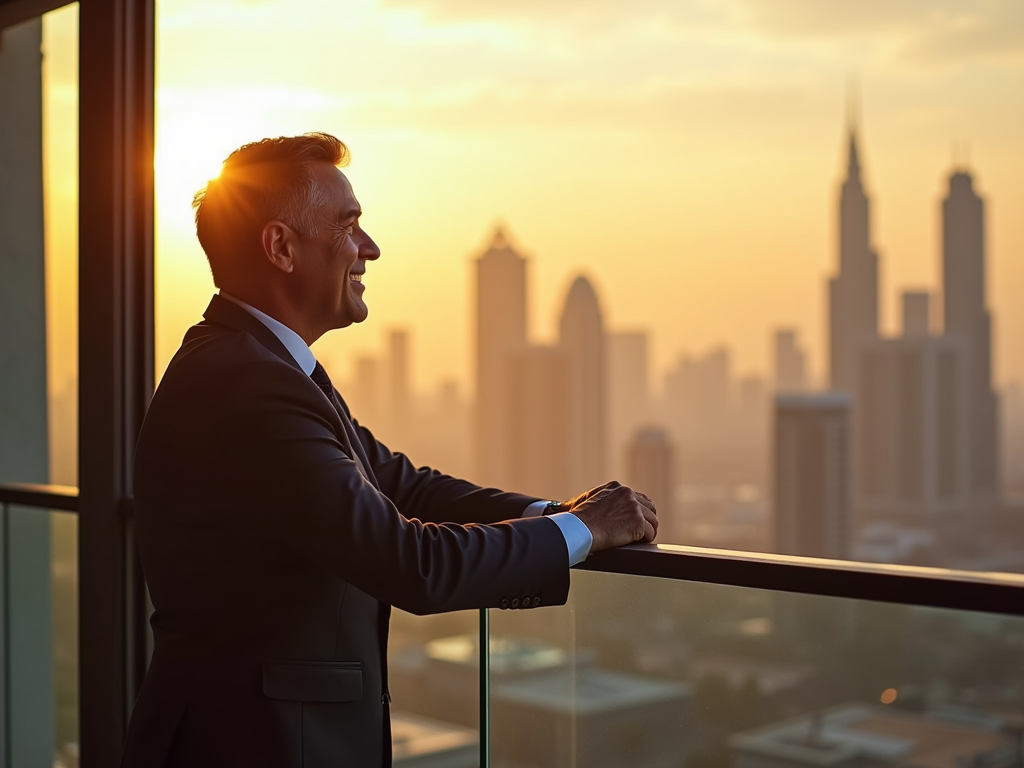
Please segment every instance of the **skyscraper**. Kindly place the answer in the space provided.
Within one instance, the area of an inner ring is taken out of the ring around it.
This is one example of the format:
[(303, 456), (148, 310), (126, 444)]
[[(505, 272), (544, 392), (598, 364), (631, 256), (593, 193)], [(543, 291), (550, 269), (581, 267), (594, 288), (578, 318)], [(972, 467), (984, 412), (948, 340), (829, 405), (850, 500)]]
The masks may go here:
[(842, 559), (848, 554), (851, 496), (850, 395), (841, 391), (810, 395), (779, 395), (775, 397), (774, 442), (774, 510), (777, 553)]
[(512, 417), (508, 410), (508, 389), (510, 358), (526, 349), (527, 340), (527, 262), (510, 244), (502, 228), (497, 227), (488, 249), (475, 261), (475, 322), (476, 402), (475, 437), (476, 471), (473, 481), (502, 488), (508, 484), (508, 466), (509, 430)]
[(878, 334), (878, 256), (871, 246), (870, 225), (870, 203), (863, 186), (856, 133), (851, 125), (849, 135), (847, 174), (841, 188), (838, 225), (839, 265), (838, 273), (829, 282), (829, 381), (832, 389), (854, 393), (857, 385), (856, 366), (859, 346), (865, 341), (876, 338)]
[(676, 529), (673, 502), (674, 495), (673, 466), (674, 461), (673, 450), (666, 431), (658, 427), (647, 427), (637, 430), (627, 449), (627, 468), (626, 481), (631, 487), (644, 493), (652, 499), (658, 511), (659, 525), (658, 540), (662, 543), (683, 543), (681, 532)]
[(674, 368), (668, 371), (665, 378), (665, 402), (677, 445), (687, 464), (694, 466), (695, 461), (708, 466), (719, 464), (732, 448), (730, 427), (734, 385), (730, 351), (725, 347), (717, 347), (699, 357), (683, 356)]
[(607, 362), (609, 428), (608, 432), (609, 466), (611, 477), (626, 477), (626, 448), (635, 430), (650, 419), (650, 400), (648, 334), (642, 331), (609, 332)]
[(381, 386), (380, 363), (378, 359), (369, 355), (360, 355), (355, 361), (353, 378), (346, 390), (346, 398), (355, 418), (362, 423), (370, 426), (376, 431), (380, 431), (378, 425), (384, 426), (381, 422), (382, 412), (385, 406), (380, 397)]
[(927, 336), (931, 334), (931, 295), (927, 291), (919, 290), (903, 291), (901, 298), (901, 302), (903, 322), (903, 335), (907, 337), (916, 337)]
[(570, 397), (569, 408), (569, 433), (567, 440), (569, 463), (569, 483), (571, 488), (588, 489), (605, 481), (605, 464), (608, 404), (607, 399), (606, 337), (600, 304), (592, 284), (586, 277), (579, 276), (573, 282), (567, 295), (560, 321), (559, 345), (566, 358)]
[(807, 389), (806, 354), (799, 344), (797, 331), (793, 329), (777, 329), (774, 336), (774, 387), (776, 392), (799, 392)]
[(391, 431), (393, 435), (404, 436), (409, 434), (409, 420), (411, 416), (411, 391), (409, 369), (409, 332), (404, 329), (392, 329), (388, 335), (387, 380), (387, 420), (393, 428)]
[(584, 488), (570, 484), (571, 401), (576, 398), (571, 389), (567, 357), (561, 349), (531, 345), (510, 358), (506, 411), (516, 415), (508, 424), (507, 467), (507, 487), (511, 490), (551, 499), (566, 499)]
[(904, 332), (902, 337), (879, 339), (862, 347), (860, 398), (856, 411), (859, 478), (859, 512), (865, 516), (888, 520), (903, 518), (915, 523), (930, 522), (938, 515), (966, 512), (969, 495), (969, 393), (964, 339), (953, 336), (935, 336), (920, 332), (922, 307), (919, 301), (904, 302)]
[(942, 204), (943, 249), (942, 254), (944, 331), (946, 335), (962, 337), (967, 347), (967, 363), (970, 379), (969, 387), (971, 474), (971, 488), (977, 504), (993, 503), (999, 494), (998, 403), (992, 384), (991, 338), (991, 318), (986, 306), (984, 200), (975, 192), (971, 175), (961, 169), (950, 174), (948, 193)]

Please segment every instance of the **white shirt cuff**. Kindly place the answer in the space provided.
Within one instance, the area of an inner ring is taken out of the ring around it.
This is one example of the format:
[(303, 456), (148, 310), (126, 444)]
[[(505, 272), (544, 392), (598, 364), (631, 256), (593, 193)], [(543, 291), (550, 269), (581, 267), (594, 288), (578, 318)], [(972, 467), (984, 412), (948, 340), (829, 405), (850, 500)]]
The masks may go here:
[[(593, 537), (588, 527), (571, 512), (562, 512), (547, 516), (559, 527), (566, 543), (570, 567), (582, 562), (589, 554), (593, 541)], [(530, 517), (542, 515), (549, 504), (545, 501), (539, 501), (531, 504), (524, 511), (522, 517)]]

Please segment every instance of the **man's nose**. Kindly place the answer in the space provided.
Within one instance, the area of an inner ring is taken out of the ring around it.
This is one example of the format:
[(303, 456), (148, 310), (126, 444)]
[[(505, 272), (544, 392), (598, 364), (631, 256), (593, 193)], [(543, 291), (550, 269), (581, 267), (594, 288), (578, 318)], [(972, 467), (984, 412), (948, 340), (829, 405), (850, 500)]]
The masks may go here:
[(380, 255), (380, 250), (372, 238), (363, 230), (359, 251), (359, 258), (366, 260), (376, 260)]

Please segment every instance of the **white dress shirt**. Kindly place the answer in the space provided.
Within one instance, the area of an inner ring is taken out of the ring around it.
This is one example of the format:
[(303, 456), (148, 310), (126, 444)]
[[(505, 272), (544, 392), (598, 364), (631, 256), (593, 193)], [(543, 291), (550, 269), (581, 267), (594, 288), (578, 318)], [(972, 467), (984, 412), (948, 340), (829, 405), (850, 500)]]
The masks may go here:
[[(246, 310), (264, 324), (282, 343), (307, 376), (312, 374), (316, 364), (315, 356), (309, 347), (295, 331), (265, 313), (222, 291), (220, 295)], [(571, 566), (583, 561), (589, 554), (593, 540), (590, 530), (580, 519), (570, 512), (562, 512), (547, 516), (557, 525), (565, 540)], [(539, 501), (531, 504), (524, 510), (523, 517), (542, 516), (549, 502)]]

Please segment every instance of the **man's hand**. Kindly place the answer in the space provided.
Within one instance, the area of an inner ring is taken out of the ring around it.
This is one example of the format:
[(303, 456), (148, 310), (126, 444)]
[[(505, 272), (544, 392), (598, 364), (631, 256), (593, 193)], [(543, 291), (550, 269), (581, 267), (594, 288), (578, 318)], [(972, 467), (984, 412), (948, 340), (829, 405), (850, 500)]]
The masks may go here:
[(659, 528), (654, 504), (647, 496), (617, 482), (612, 481), (562, 503), (562, 510), (571, 512), (587, 525), (593, 537), (591, 553), (631, 543), (653, 541)]

